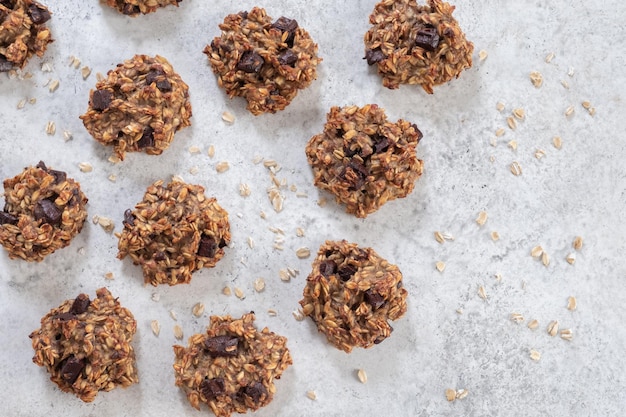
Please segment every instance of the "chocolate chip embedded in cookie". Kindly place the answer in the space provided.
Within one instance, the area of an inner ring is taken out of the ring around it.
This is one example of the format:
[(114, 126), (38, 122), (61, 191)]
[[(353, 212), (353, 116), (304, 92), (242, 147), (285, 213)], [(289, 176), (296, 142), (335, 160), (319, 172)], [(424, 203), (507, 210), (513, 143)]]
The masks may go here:
[(234, 319), (230, 316), (212, 316), (206, 334), (196, 334), (191, 337), (187, 347), (174, 345), (175, 358), (174, 367), (177, 386), (181, 387), (193, 407), (200, 410), (200, 403), (206, 403), (217, 417), (229, 417), (232, 412), (245, 413), (249, 410), (256, 410), (270, 403), (276, 390), (273, 379), (280, 379), (283, 372), (293, 362), (286, 345), (287, 339), (272, 332), (268, 328), (258, 331), (253, 323), (255, 318), (254, 313), (244, 314), (240, 319)]
[(320, 248), (314, 261), (300, 302), (304, 315), (310, 317), (317, 326), (318, 330), (326, 335), (328, 341), (336, 347), (349, 353), (355, 347), (369, 348), (389, 337), (393, 329), (389, 324), (389, 320), (397, 320), (405, 314), (407, 308), (406, 301), (407, 293), (402, 284), (402, 275), (398, 268), (382, 258), (371, 248), (360, 248), (355, 244), (344, 241), (327, 241)]
[(6, 201), (4, 208), (0, 213), (0, 242), (8, 252), (11, 259), (19, 258), (28, 261), (41, 261), (48, 255), (69, 245), (71, 241), (82, 229), (87, 213), (85, 206), (88, 200), (81, 191), (79, 183), (68, 177), (65, 172), (47, 168), (43, 162), (39, 162), (37, 166), (27, 168), (20, 174), (13, 178), (4, 181), (4, 194)]
[(40, 57), (44, 54), (48, 44), (52, 41), (50, 31), (45, 24), (51, 17), (51, 13), (44, 5), (32, 0), (1, 0), (0, 5), (0, 72), (10, 71), (11, 69), (24, 67), (29, 57), (35, 54)]
[(146, 14), (151, 13), (162, 7), (173, 5), (177, 6), (183, 0), (106, 0), (106, 4), (122, 13), (134, 17), (140, 14)]
[(370, 66), (376, 64), (384, 86), (393, 89), (398, 88), (400, 84), (420, 84), (427, 93), (433, 94), (433, 87), (459, 77), (461, 72), (472, 65), (473, 44), (466, 39), (456, 20), (452, 16), (454, 6), (440, 0), (427, 0), (428, 5), (421, 6), (414, 0), (403, 0), (391, 1), (385, 0), (377, 4), (369, 19), (373, 26), (365, 35), (365, 58)]
[(423, 167), (422, 161), (416, 158), (416, 147), (422, 136), (416, 125), (400, 119), (395, 123), (389, 122), (383, 109), (374, 104), (362, 107), (352, 106), (342, 108), (336, 107), (331, 108), (323, 132), (311, 138), (306, 147), (306, 154), (314, 174), (314, 184), (318, 187), (334, 194), (337, 201), (346, 204), (346, 211), (360, 217), (365, 217), (378, 209), (388, 201), (408, 195), (414, 189), (414, 183), (421, 175)]
[(105, 145), (112, 145), (120, 158), (124, 159), (125, 151), (143, 151), (152, 155), (158, 155), (168, 148), (178, 130), (190, 125), (190, 119), (192, 112), (189, 98), (188, 87), (166, 59), (158, 55), (153, 58), (145, 55), (137, 55), (108, 72), (107, 78), (96, 83), (96, 90), (91, 90), (88, 111), (80, 117), (89, 133), (99, 142)]
[(219, 206), (215, 198), (206, 198), (203, 187), (174, 181), (163, 187), (163, 181), (157, 181), (147, 189), (143, 201), (137, 204), (134, 210), (127, 210), (124, 214), (124, 230), (119, 234), (118, 253), (119, 260), (129, 255), (134, 263), (141, 265), (145, 281), (153, 285), (166, 284), (173, 285), (190, 282), (193, 272), (199, 269), (213, 267), (224, 255), (223, 248), (229, 244), (231, 239), (228, 213)]
[(293, 99), (300, 89), (307, 88), (316, 77), (316, 66), (321, 60), (317, 55), (317, 46), (310, 37), (309, 33), (299, 26), (296, 20), (285, 17), (281, 17), (273, 21), (262, 8), (254, 8), (249, 12), (228, 15), (220, 26), (222, 32), (220, 37), (216, 37), (203, 51), (207, 55), (213, 71), (217, 76), (219, 85), (225, 89), (229, 97), (240, 96), (248, 101), (248, 110), (255, 115), (283, 110)]
[(118, 386), (125, 387), (138, 382), (134, 351), (131, 342), (136, 331), (136, 322), (131, 312), (120, 304), (105, 287), (96, 290), (97, 298), (90, 300), (88, 295), (82, 294), (75, 298), (66, 301), (58, 307), (53, 309), (41, 319), (41, 327), (30, 334), (35, 352), (33, 362), (46, 368), (50, 375), (50, 379), (64, 392), (72, 392), (85, 402), (90, 402), (94, 400), (99, 391), (110, 391)]

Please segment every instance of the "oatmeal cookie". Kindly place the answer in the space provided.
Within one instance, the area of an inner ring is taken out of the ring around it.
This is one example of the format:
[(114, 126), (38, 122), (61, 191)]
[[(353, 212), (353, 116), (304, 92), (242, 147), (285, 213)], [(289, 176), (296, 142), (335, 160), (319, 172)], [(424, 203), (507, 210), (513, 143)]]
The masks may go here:
[(301, 302), (303, 314), (310, 317), (319, 329), (334, 346), (349, 353), (355, 347), (369, 348), (381, 342), (390, 335), (393, 330), (387, 320), (396, 320), (405, 314), (407, 308), (406, 301), (407, 293), (402, 284), (402, 275), (398, 268), (382, 258), (371, 248), (362, 249), (355, 244), (344, 241), (328, 241), (320, 247), (317, 256), (312, 265), (312, 271), (308, 277)]
[(72, 392), (85, 402), (92, 402), (99, 391), (110, 391), (117, 386), (125, 387), (138, 382), (134, 351), (131, 342), (136, 330), (136, 322), (131, 312), (120, 304), (105, 287), (96, 290), (97, 298), (91, 301), (88, 295), (81, 294), (53, 309), (41, 319), (41, 328), (32, 332), (30, 336), (35, 354), (33, 362), (46, 368), (50, 375), (50, 379), (64, 392)]
[(451, 16), (455, 7), (441, 0), (427, 0), (428, 5), (421, 6), (414, 0), (384, 0), (377, 4), (369, 19), (373, 26), (365, 35), (365, 58), (370, 66), (376, 64), (384, 86), (394, 90), (401, 84), (420, 84), (427, 93), (433, 94), (433, 86), (442, 84), (458, 77), (463, 70), (472, 66), (473, 44), (466, 39), (456, 20)]
[(276, 390), (273, 379), (280, 379), (283, 372), (293, 362), (286, 346), (287, 339), (268, 330), (268, 327), (258, 332), (253, 323), (255, 317), (252, 312), (237, 319), (228, 316), (212, 316), (206, 334), (196, 334), (191, 337), (186, 348), (178, 345), (174, 346), (175, 359), (174, 366), (176, 383), (185, 393), (192, 406), (199, 410), (201, 403), (206, 403), (217, 417), (229, 417), (232, 412), (245, 413), (249, 410), (256, 410), (270, 403)]
[(8, 252), (11, 259), (21, 258), (27, 261), (41, 261), (48, 255), (69, 245), (71, 240), (81, 231), (87, 215), (85, 206), (88, 200), (81, 191), (79, 183), (68, 177), (65, 172), (48, 169), (41, 160), (36, 166), (27, 168), (20, 174), (13, 178), (4, 181), (4, 193), (6, 201), (3, 211), (0, 211), (0, 242)]
[(134, 17), (140, 14), (146, 14), (154, 12), (160, 7), (164, 7), (169, 5), (173, 5), (177, 6), (183, 0), (106, 0), (106, 4), (122, 13)]
[(52, 40), (50, 31), (45, 24), (51, 17), (51, 13), (45, 6), (33, 0), (0, 0), (0, 72), (9, 71), (15, 68), (22, 68), (33, 54), (42, 57), (48, 45)]
[(157, 181), (147, 189), (143, 201), (136, 205), (134, 210), (127, 209), (124, 215), (124, 228), (119, 237), (117, 258), (122, 259), (129, 255), (135, 264), (141, 265), (145, 281), (155, 286), (166, 283), (172, 285), (190, 282), (193, 272), (204, 267), (208, 268), (213, 267), (224, 255), (223, 248), (229, 244), (231, 239), (228, 213), (219, 206), (215, 198), (206, 198), (203, 187), (174, 181), (163, 187), (163, 181)]
[(158, 55), (153, 58), (145, 55), (137, 55), (108, 72), (107, 78), (96, 83), (96, 90), (91, 90), (88, 111), (80, 117), (89, 133), (99, 142), (105, 145), (112, 145), (120, 158), (124, 159), (125, 151), (143, 151), (152, 155), (158, 155), (168, 148), (174, 137), (175, 132), (190, 125), (190, 119), (192, 112), (189, 98), (188, 87), (166, 59)]
[(306, 147), (306, 155), (314, 174), (314, 185), (335, 195), (336, 201), (346, 204), (346, 211), (362, 218), (377, 210), (388, 201), (408, 195), (414, 189), (414, 182), (422, 175), (423, 163), (416, 156), (416, 146), (423, 136), (417, 126), (401, 119), (394, 123), (388, 121), (383, 109), (374, 104), (362, 107), (352, 106), (341, 108), (333, 106), (327, 116), (324, 132), (311, 138)]
[(308, 32), (301, 28), (295, 20), (283, 16), (273, 22), (263, 8), (254, 8), (249, 12), (228, 15), (220, 26), (222, 32), (220, 37), (216, 37), (203, 51), (207, 55), (213, 71), (217, 76), (219, 86), (224, 88), (229, 97), (243, 96), (248, 102), (248, 110), (255, 115), (266, 113), (274, 113), (285, 108), (297, 94), (298, 90), (306, 88), (316, 77), (316, 66), (321, 60), (317, 55), (317, 45), (312, 40)]

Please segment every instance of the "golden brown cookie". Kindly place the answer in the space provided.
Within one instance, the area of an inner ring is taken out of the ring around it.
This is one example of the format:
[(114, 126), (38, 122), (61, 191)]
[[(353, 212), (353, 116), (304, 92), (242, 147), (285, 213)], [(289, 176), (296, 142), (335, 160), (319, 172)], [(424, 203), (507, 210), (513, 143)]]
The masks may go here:
[(370, 104), (361, 108), (354, 106), (331, 108), (323, 132), (311, 138), (306, 147), (306, 154), (314, 174), (314, 184), (321, 189), (328, 191), (335, 195), (336, 200), (346, 205), (346, 211), (362, 218), (376, 211), (388, 201), (408, 195), (414, 189), (414, 183), (422, 174), (423, 164), (416, 156), (416, 147), (423, 135), (417, 126), (401, 119), (394, 123), (388, 121), (383, 109), (374, 104)]
[(28, 261), (42, 261), (45, 256), (69, 245), (71, 241), (82, 229), (87, 213), (85, 206), (88, 200), (81, 191), (80, 184), (67, 176), (65, 172), (49, 169), (41, 160), (36, 166), (27, 168), (20, 174), (13, 178), (4, 181), (4, 194), (6, 201), (4, 208), (0, 213), (0, 242), (8, 252), (11, 259), (19, 258)]
[(100, 391), (110, 391), (118, 386), (125, 387), (138, 382), (134, 351), (131, 343), (136, 330), (136, 322), (131, 312), (120, 304), (105, 287), (96, 290), (97, 298), (91, 301), (86, 293), (66, 301), (58, 307), (53, 309), (41, 319), (41, 328), (32, 332), (30, 336), (35, 354), (33, 362), (46, 368), (50, 375), (50, 379), (64, 392), (72, 392), (85, 402), (92, 402)]
[(377, 64), (378, 72), (383, 77), (383, 86), (396, 90), (400, 84), (420, 84), (427, 93), (433, 94), (433, 87), (458, 77), (463, 70), (472, 66), (473, 44), (466, 39), (456, 20), (451, 16), (455, 7), (441, 0), (428, 0), (427, 5), (421, 6), (414, 0), (383, 0), (376, 5), (368, 20), (374, 26), (365, 33), (365, 58), (369, 65)]
[(106, 4), (124, 14), (135, 17), (139, 14), (146, 14), (151, 13), (162, 7), (173, 5), (177, 6), (183, 0), (106, 0)]
[(229, 417), (232, 412), (245, 413), (249, 410), (256, 410), (270, 403), (276, 391), (273, 379), (280, 379), (283, 372), (293, 362), (286, 345), (287, 339), (272, 332), (267, 327), (259, 332), (253, 324), (255, 317), (251, 312), (236, 320), (229, 316), (212, 316), (206, 334), (196, 334), (191, 337), (186, 348), (178, 345), (174, 346), (175, 359), (174, 366), (177, 386), (181, 387), (193, 407), (200, 410), (200, 403), (205, 403), (217, 417)]
[(99, 142), (105, 145), (112, 145), (120, 158), (124, 159), (125, 151), (143, 151), (152, 155), (158, 155), (168, 148), (178, 130), (189, 126), (192, 113), (187, 84), (181, 78), (166, 59), (160, 56), (151, 57), (144, 55), (136, 55), (131, 59), (126, 61), (107, 73), (107, 78), (96, 83), (96, 90), (91, 90), (88, 111), (80, 117), (87, 131)]
[(143, 201), (137, 204), (134, 210), (127, 209), (124, 215), (124, 230), (119, 234), (118, 253), (119, 260), (129, 255), (134, 263), (141, 265), (145, 281), (153, 285), (166, 284), (173, 285), (190, 282), (193, 272), (200, 269), (213, 267), (224, 255), (223, 248), (229, 244), (231, 239), (228, 213), (219, 206), (215, 198), (207, 198), (204, 194), (204, 188), (198, 185), (190, 185), (176, 180), (163, 187), (163, 181), (157, 181), (147, 189)]
[(300, 304), (304, 315), (310, 317), (317, 326), (318, 330), (326, 335), (328, 341), (336, 347), (349, 353), (355, 347), (369, 348), (389, 337), (393, 329), (389, 324), (389, 320), (397, 320), (405, 314), (407, 307), (406, 303), (407, 291), (403, 288), (402, 275), (397, 266), (380, 257), (372, 248), (360, 248), (355, 244), (344, 241), (328, 241), (320, 247), (317, 256), (312, 265), (312, 272), (309, 274)]
[(311, 38), (308, 32), (299, 26), (296, 20), (282, 16), (273, 22), (264, 9), (255, 7), (251, 11), (228, 15), (220, 26), (222, 32), (220, 37), (216, 37), (203, 51), (208, 55), (210, 65), (217, 76), (219, 86), (224, 88), (229, 97), (240, 96), (248, 101), (248, 110), (255, 115), (283, 110), (290, 103), (300, 90), (306, 88), (317, 77), (316, 68), (321, 59), (317, 57), (317, 46)]

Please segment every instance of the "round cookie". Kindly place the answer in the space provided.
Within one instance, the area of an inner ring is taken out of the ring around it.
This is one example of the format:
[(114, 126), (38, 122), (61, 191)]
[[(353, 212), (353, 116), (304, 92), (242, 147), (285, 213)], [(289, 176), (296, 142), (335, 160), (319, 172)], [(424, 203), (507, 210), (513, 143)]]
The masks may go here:
[(67, 176), (65, 172), (49, 169), (41, 160), (36, 166), (27, 168), (20, 174), (13, 178), (4, 181), (4, 194), (6, 201), (3, 211), (0, 211), (0, 242), (8, 252), (11, 259), (19, 258), (28, 261), (41, 261), (49, 254), (69, 245), (71, 241), (82, 229), (87, 213), (85, 206), (88, 200), (81, 191), (80, 184)]
[(88, 295), (82, 294), (72, 300), (67, 300), (58, 307), (53, 309), (41, 319), (41, 328), (32, 332), (30, 336), (35, 354), (33, 362), (46, 368), (50, 375), (50, 379), (64, 392), (72, 392), (85, 402), (92, 402), (99, 391), (110, 391), (118, 386), (125, 387), (138, 382), (134, 351), (131, 342), (136, 330), (136, 322), (131, 312), (120, 304), (105, 287), (96, 290), (97, 298), (91, 301)]
[(401, 119), (394, 123), (388, 121), (383, 109), (374, 104), (362, 107), (352, 106), (341, 108), (333, 106), (328, 114), (323, 133), (313, 136), (309, 141), (305, 149), (308, 161), (314, 172), (314, 185), (335, 195), (336, 201), (346, 205), (346, 211), (362, 219), (377, 210), (388, 201), (408, 195), (414, 189), (414, 182), (422, 175), (423, 163), (416, 156), (416, 146), (423, 136), (417, 126)]
[(134, 210), (127, 209), (124, 215), (124, 230), (119, 234), (118, 255), (119, 260), (129, 255), (134, 263), (141, 265), (145, 281), (153, 285), (166, 284), (173, 285), (190, 282), (193, 272), (204, 267), (208, 268), (213, 267), (224, 255), (223, 248), (229, 244), (231, 239), (228, 213), (219, 206), (215, 198), (206, 198), (203, 187), (174, 181), (163, 187), (163, 181), (157, 181), (147, 189), (143, 201), (136, 205)]
[(29, 57), (35, 54), (40, 57), (44, 54), (47, 46), (52, 40), (50, 31), (45, 24), (51, 17), (49, 10), (44, 5), (32, 0), (0, 0), (0, 72), (10, 71), (15, 68), (23, 68)]
[(154, 12), (160, 7), (164, 7), (169, 5), (173, 5), (177, 6), (183, 0), (106, 0), (106, 4), (122, 13), (134, 17), (141, 13), (142, 14), (146, 14)]
[(166, 59), (160, 56), (151, 57), (144, 55), (136, 55), (131, 59), (126, 61), (109, 72), (107, 78), (96, 83), (96, 90), (91, 90), (88, 111), (80, 117), (87, 131), (99, 142), (105, 145), (111, 145), (122, 160), (126, 151), (143, 151), (152, 155), (158, 155), (168, 148), (174, 137), (175, 132), (190, 125), (190, 119), (192, 112), (189, 98), (188, 87)]
[(273, 22), (264, 9), (255, 7), (251, 11), (228, 15), (220, 26), (222, 32), (220, 37), (216, 37), (203, 51), (207, 55), (213, 71), (217, 76), (219, 86), (224, 88), (229, 97), (242, 96), (249, 102), (247, 108), (252, 114), (273, 113), (286, 107), (297, 94), (298, 90), (306, 88), (317, 77), (316, 66), (321, 60), (317, 55), (317, 46), (306, 31), (299, 26), (296, 20), (282, 17)]
[(371, 248), (362, 249), (355, 244), (344, 241), (327, 241), (320, 248), (312, 266), (312, 272), (309, 274), (300, 304), (304, 315), (310, 317), (317, 326), (318, 330), (326, 335), (328, 341), (336, 347), (349, 353), (355, 347), (369, 348), (389, 337), (393, 329), (387, 321), (398, 319), (405, 314), (407, 308), (406, 301), (407, 293), (402, 284), (402, 275), (398, 268), (382, 258)]
[(427, 93), (433, 94), (433, 86), (445, 83), (454, 78), (458, 78), (461, 72), (472, 65), (473, 44), (466, 39), (456, 20), (451, 16), (455, 7), (440, 0), (427, 0), (428, 5), (421, 6), (414, 0), (384, 0), (377, 4), (369, 19), (373, 27), (367, 31), (364, 38), (365, 46), (365, 58), (369, 65), (377, 64), (378, 72), (383, 77), (383, 86), (396, 90), (400, 84), (420, 84)]
[(283, 372), (293, 362), (286, 345), (287, 339), (268, 330), (268, 328), (258, 331), (253, 324), (255, 317), (253, 313), (244, 314), (240, 319), (234, 319), (230, 316), (212, 316), (206, 334), (196, 334), (191, 337), (186, 348), (178, 345), (174, 346), (175, 359), (174, 366), (176, 383), (185, 393), (191, 405), (199, 411), (201, 403), (205, 403), (217, 417), (229, 417), (232, 412), (245, 413), (249, 410), (256, 410), (270, 403), (276, 390), (273, 379), (280, 379)]

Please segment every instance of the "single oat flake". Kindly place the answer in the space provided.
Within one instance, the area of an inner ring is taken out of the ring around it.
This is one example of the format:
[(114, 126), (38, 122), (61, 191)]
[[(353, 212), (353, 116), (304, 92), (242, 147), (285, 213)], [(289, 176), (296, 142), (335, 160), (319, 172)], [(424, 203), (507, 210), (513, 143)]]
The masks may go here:
[(557, 320), (552, 320), (548, 325), (547, 329), (546, 329), (548, 334), (551, 336), (555, 336), (558, 332), (559, 326), (559, 324)]
[(479, 226), (483, 226), (486, 222), (488, 217), (487, 213), (484, 211), (480, 211), (482, 212), (479, 212), (477, 219), (476, 217), (476, 222)]
[(510, 170), (513, 175), (518, 176), (522, 175), (522, 169), (520, 164), (516, 161), (514, 161), (510, 166)]
[(478, 295), (484, 300), (486, 300), (488, 296), (487, 295), (485, 290), (483, 286), (481, 284), (478, 289)]
[(443, 272), (445, 270), (446, 266), (446, 264), (442, 261), (437, 261), (435, 267), (436, 265), (436, 269), (440, 272)]
[(151, 323), (151, 329), (153, 333), (155, 336), (159, 336), (160, 330), (160, 325), (158, 321), (156, 320), (152, 320)]
[(203, 314), (205, 307), (203, 303), (199, 302), (195, 304), (192, 309), (192, 313), (195, 317), (199, 317)]
[(367, 383), (367, 375), (364, 369), (359, 369), (357, 373), (358, 378), (360, 382), (364, 384)]
[(532, 71), (529, 76), (532, 83), (536, 88), (540, 88), (542, 86), (543, 82), (543, 78), (541, 73), (537, 71)]
[(445, 390), (445, 394), (447, 401), (451, 402), (455, 400), (456, 398), (456, 391), (453, 389), (448, 388), (448, 389)]
[(539, 324), (538, 320), (534, 319), (533, 319), (528, 322), (527, 327), (532, 330), (534, 330), (538, 328)]
[(315, 392), (316, 391), (310, 390), (306, 392), (306, 396), (310, 399), (312, 400), (316, 400), (317, 397)]
[(530, 352), (530, 358), (534, 361), (539, 361), (541, 357), (541, 353), (534, 349), (531, 349)]
[(467, 389), (460, 389), (456, 391), (456, 399), (460, 400), (465, 398), (468, 396), (469, 392)]
[(575, 250), (581, 250), (583, 245), (583, 238), (580, 236), (576, 236), (574, 240), (572, 245)]
[(569, 296), (571, 297), (568, 297), (567, 309), (571, 311), (575, 311), (577, 308), (577, 299), (573, 296)]

